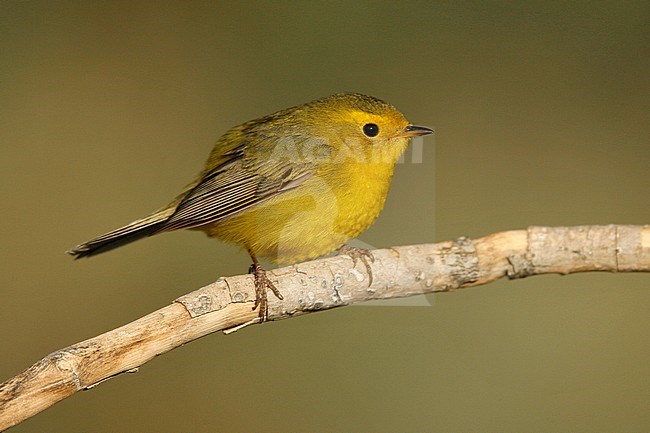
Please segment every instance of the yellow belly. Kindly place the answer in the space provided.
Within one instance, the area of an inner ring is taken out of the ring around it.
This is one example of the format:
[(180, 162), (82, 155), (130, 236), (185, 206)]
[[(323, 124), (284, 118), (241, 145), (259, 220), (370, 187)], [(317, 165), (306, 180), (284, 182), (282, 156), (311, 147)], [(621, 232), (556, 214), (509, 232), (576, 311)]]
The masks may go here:
[(374, 222), (383, 207), (388, 191), (393, 170), (392, 164), (374, 164), (371, 168), (366, 164), (340, 164), (335, 170), (318, 172), (294, 190), (281, 194), (224, 221), (208, 226), (198, 227), (210, 236), (242, 246), (257, 256), (264, 257), (278, 264), (289, 264), (311, 259), (327, 254), (357, 236)]

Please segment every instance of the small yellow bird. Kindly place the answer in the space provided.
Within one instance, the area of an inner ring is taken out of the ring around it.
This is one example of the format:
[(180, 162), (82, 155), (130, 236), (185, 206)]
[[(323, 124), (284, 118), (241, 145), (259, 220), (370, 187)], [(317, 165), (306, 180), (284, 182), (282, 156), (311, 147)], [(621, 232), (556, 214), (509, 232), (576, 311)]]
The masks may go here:
[(257, 257), (265, 257), (278, 264), (290, 264), (318, 257), (337, 249), (369, 227), (378, 216), (385, 202), (396, 162), (408, 145), (410, 138), (433, 133), (429, 128), (411, 125), (399, 111), (391, 105), (376, 98), (356, 93), (340, 93), (281, 111), (234, 127), (218, 140), (199, 176), (168, 205), (148, 216), (77, 246), (68, 252), (76, 258), (91, 256), (158, 233), (180, 229), (202, 230), (209, 236), (239, 245), (248, 250), (253, 262), (250, 270), (255, 276), (257, 297), (253, 309), (260, 307), (260, 319), (264, 319), (267, 313), (266, 290), (271, 289), (277, 297), (282, 298), (259, 264)]

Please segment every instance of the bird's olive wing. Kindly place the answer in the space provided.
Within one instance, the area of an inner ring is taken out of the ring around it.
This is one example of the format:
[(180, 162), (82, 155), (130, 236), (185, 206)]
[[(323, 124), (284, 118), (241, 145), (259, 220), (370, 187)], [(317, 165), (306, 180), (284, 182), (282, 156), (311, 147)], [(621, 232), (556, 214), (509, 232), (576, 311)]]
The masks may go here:
[(248, 158), (241, 152), (235, 152), (230, 160), (204, 174), (200, 181), (181, 200), (174, 213), (159, 230), (164, 231), (195, 227), (218, 222), (241, 212), (253, 206), (299, 186), (316, 172), (314, 164), (309, 162), (298, 163), (289, 161), (259, 158)]

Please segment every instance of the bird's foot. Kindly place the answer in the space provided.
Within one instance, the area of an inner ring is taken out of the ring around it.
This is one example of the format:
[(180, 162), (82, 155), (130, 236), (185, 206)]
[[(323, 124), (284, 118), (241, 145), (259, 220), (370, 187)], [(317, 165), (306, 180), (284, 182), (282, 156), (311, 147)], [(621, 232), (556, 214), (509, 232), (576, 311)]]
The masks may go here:
[(366, 269), (369, 279), (368, 286), (371, 286), (373, 281), (373, 275), (370, 263), (374, 263), (375, 259), (371, 251), (361, 248), (344, 245), (338, 249), (338, 255), (344, 254), (349, 256), (353, 261), (353, 266), (355, 266), (359, 260), (363, 263)]
[(282, 300), (283, 296), (267, 276), (266, 272), (259, 263), (255, 262), (249, 267), (249, 273), (254, 275), (255, 279), (255, 285), (256, 297), (254, 305), (252, 309), (255, 310), (259, 307), (259, 317), (261, 322), (268, 320), (268, 303), (267, 290), (271, 290), (278, 299)]

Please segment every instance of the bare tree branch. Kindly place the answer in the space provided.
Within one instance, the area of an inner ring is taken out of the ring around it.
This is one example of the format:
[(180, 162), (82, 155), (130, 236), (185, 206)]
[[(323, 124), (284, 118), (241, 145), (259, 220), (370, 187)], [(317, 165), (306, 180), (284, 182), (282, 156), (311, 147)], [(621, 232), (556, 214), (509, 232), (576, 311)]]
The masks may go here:
[[(274, 320), (374, 299), (386, 299), (455, 289), (484, 284), (505, 276), (515, 278), (551, 273), (566, 274), (585, 271), (650, 272), (650, 226), (609, 225), (605, 226), (539, 227), (498, 233), (474, 240), (465, 238), (434, 244), (399, 247), (373, 251), (375, 261), (371, 265), (373, 281), (370, 286), (365, 266), (359, 263), (353, 268), (353, 261), (345, 255), (308, 262), (270, 271), (269, 276), (284, 295), (284, 302), (269, 296), (269, 319)], [(0, 385), (0, 431), (13, 426), (80, 390), (88, 389), (103, 381), (124, 372), (132, 372), (154, 357), (207, 334), (217, 331), (229, 332), (257, 322), (257, 313), (251, 307), (256, 296), (251, 275), (240, 275), (221, 279), (178, 299), (171, 304), (119, 328), (52, 353), (19, 374)]]

